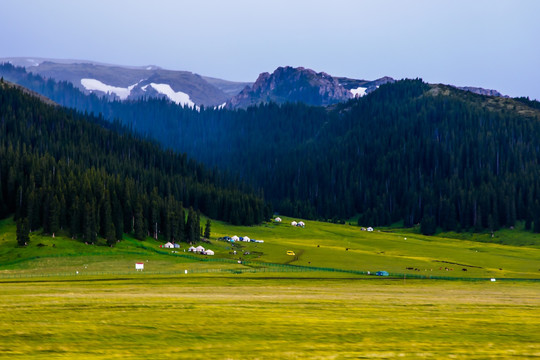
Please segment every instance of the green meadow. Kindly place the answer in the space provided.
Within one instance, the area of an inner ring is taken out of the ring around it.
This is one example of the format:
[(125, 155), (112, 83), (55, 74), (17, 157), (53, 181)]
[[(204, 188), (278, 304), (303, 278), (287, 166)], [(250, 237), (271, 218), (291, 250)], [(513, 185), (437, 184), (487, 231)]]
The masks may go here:
[[(282, 223), (271, 222), (252, 227), (237, 227), (212, 221), (212, 241), (202, 245), (215, 251), (214, 257), (187, 253), (185, 243), (178, 249), (160, 249), (161, 242), (150, 239), (139, 241), (127, 236), (113, 247), (90, 245), (60, 235), (54, 238), (35, 232), (26, 248), (17, 247), (13, 219), (0, 220), (0, 358), (11, 359), (196, 359), (345, 359), (349, 358), (458, 359), (540, 359), (540, 242), (536, 236), (518, 229), (486, 234), (443, 234), (431, 237), (420, 236), (414, 229), (389, 228), (366, 232), (355, 226), (306, 221), (306, 228), (291, 227), (291, 218), (284, 218)], [(232, 235), (247, 236), (265, 243), (228, 243), (216, 239)], [(145, 269), (141, 273), (135, 270), (135, 262), (144, 262)], [(389, 271), (390, 277), (372, 276), (378, 270)]]

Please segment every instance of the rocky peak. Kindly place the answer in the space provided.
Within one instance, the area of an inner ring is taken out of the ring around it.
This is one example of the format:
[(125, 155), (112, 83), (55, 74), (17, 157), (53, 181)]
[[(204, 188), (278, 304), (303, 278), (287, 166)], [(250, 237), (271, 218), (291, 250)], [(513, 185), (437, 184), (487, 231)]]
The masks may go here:
[(351, 92), (341, 85), (338, 80), (326, 73), (322, 72), (318, 73), (313, 70), (301, 67), (295, 68), (288, 66), (283, 67), (278, 67), (272, 74), (266, 73), (261, 73), (252, 87), (247, 87), (239, 94), (231, 99), (228, 104), (228, 108), (243, 108), (260, 103), (273, 102), (279, 103), (292, 102), (302, 102), (311, 105), (324, 106), (348, 100), (353, 97)]

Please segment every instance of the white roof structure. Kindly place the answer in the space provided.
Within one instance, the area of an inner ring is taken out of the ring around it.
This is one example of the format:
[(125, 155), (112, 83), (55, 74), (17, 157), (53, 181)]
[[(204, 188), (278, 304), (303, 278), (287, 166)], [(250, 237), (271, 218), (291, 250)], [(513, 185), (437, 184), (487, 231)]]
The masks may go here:
[(293, 226), (297, 226), (297, 222), (296, 221), (292, 221), (291, 224)]
[(282, 222), (282, 219), (278, 217), (276, 219), (275, 217), (275, 222)]
[(196, 250), (196, 248), (192, 246), (187, 250), (190, 252), (195, 252)]
[(214, 251), (209, 249), (208, 248), (205, 252), (206, 255), (214, 255)]
[(168, 248), (174, 248), (174, 244), (170, 243), (172, 242), (167, 242), (167, 243), (163, 245), (163, 247)]
[(297, 227), (298, 226), (304, 227), (305, 225), (305, 223), (301, 221), (297, 223)]
[(372, 227), (368, 227), (367, 230), (368, 232), (372, 232), (374, 229)]
[(245, 235), (242, 239), (243, 242), (250, 242), (250, 238), (246, 236)]
[(231, 237), (231, 240), (235, 241), (239, 241), (239, 237), (235, 235)]
[(205, 250), (205, 248), (199, 245), (199, 246), (194, 249), (198, 252), (204, 252)]

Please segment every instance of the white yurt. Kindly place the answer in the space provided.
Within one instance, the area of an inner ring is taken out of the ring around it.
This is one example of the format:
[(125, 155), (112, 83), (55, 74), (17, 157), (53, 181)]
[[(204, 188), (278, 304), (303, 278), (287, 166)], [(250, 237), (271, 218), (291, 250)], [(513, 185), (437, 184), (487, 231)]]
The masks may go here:
[(205, 252), (205, 255), (214, 255), (214, 251), (209, 249), (208, 248)]
[(165, 248), (174, 248), (174, 244), (170, 243), (172, 242), (168, 242), (162, 246)]
[(250, 242), (250, 238), (246, 236), (245, 235), (242, 239), (243, 242)]
[(190, 252), (195, 252), (196, 250), (196, 248), (192, 246), (187, 250)]
[(278, 217), (276, 219), (275, 217), (275, 222), (282, 222), (282, 219)]
[(367, 230), (368, 232), (372, 232), (375, 230), (371, 227), (368, 227)]
[(293, 226), (297, 226), (297, 222), (296, 221), (292, 221), (291, 224)]
[(305, 227), (305, 223), (301, 221), (299, 222), (298, 222), (297, 226), (304, 227)]
[(195, 248), (195, 251), (200, 253), (205, 251), (205, 248), (201, 246), (199, 246)]
[(231, 240), (235, 242), (239, 241), (239, 237), (235, 235), (231, 237)]

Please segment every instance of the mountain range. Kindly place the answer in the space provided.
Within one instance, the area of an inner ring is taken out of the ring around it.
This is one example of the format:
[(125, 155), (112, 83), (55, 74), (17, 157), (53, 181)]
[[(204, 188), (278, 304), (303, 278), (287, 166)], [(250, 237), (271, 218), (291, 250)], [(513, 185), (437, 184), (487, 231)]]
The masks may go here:
[[(23, 67), (29, 72), (58, 81), (67, 81), (87, 94), (93, 93), (109, 100), (136, 100), (142, 98), (165, 98), (179, 105), (193, 107), (226, 107), (230, 109), (242, 108), (263, 103), (274, 102), (280, 104), (290, 102), (299, 102), (316, 106), (325, 106), (343, 102), (356, 97), (361, 97), (375, 90), (381, 85), (394, 82), (393, 78), (387, 76), (373, 80), (354, 79), (345, 77), (334, 77), (329, 74), (301, 67), (294, 68), (289, 66), (279, 67), (271, 74), (267, 72), (261, 73), (254, 83), (230, 81), (213, 77), (204, 76), (187, 71), (167, 70), (155, 65), (137, 66), (114, 65), (92, 61), (57, 59), (12, 57), (0, 59), (0, 63), (9, 63), (15, 66)], [(458, 87), (459, 89), (490, 96), (503, 96), (498, 91), (484, 89), (477, 87)]]
[[(533, 221), (535, 231), (540, 232), (540, 167), (538, 163), (540, 103), (521, 98), (513, 99), (475, 94), (450, 86), (424, 83), (420, 79), (392, 81), (387, 78), (372, 84), (351, 79), (336, 79), (327, 74), (301, 68), (282, 67), (271, 74), (263, 74), (256, 83), (243, 89), (236, 99), (248, 101), (234, 105), (240, 107), (258, 104), (245, 110), (178, 106), (173, 102), (149, 97), (127, 101), (110, 101), (93, 93), (87, 95), (67, 81), (59, 82), (26, 72), (24, 68), (0, 64), (0, 74), (5, 80), (14, 81), (52, 99), (58, 104), (77, 109), (80, 113), (97, 114), (100, 121), (114, 121), (177, 152), (185, 153), (209, 167), (233, 175), (232, 181), (241, 187), (251, 186), (279, 212), (304, 218), (343, 220), (358, 215), (359, 224), (378, 226), (401, 222), (406, 226), (422, 223), (424, 233), (433, 233), (436, 226), (448, 230), (473, 229), (478, 230), (512, 226), (521, 219), (529, 229)], [(377, 89), (364, 96), (352, 97), (352, 90), (370, 87)], [(300, 100), (310, 95), (312, 103), (331, 105), (326, 107), (309, 105)], [(233, 218), (241, 219), (244, 209), (236, 208)], [(252, 222), (252, 215), (239, 222)], [(203, 209), (207, 200), (195, 207)], [(347, 102), (338, 102), (341, 96)]]
[(374, 90), (380, 85), (395, 80), (389, 77), (385, 77), (371, 81), (332, 76), (323, 72), (318, 73), (310, 69), (288, 67), (279, 67), (272, 74), (262, 73), (254, 83), (230, 81), (196, 74), (186, 71), (166, 70), (154, 65), (142, 66), (122, 66), (82, 60), (65, 60), (38, 58), (1, 58), (0, 63), (9, 63), (15, 66), (23, 67), (29, 72), (58, 81), (67, 81), (87, 94), (93, 93), (109, 100), (135, 100), (141, 98), (166, 98), (180, 105), (214, 107), (245, 108), (251, 105), (269, 102), (283, 103), (288, 102), (301, 102), (312, 105), (324, 106), (362, 96)]

